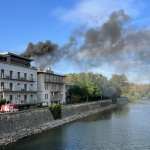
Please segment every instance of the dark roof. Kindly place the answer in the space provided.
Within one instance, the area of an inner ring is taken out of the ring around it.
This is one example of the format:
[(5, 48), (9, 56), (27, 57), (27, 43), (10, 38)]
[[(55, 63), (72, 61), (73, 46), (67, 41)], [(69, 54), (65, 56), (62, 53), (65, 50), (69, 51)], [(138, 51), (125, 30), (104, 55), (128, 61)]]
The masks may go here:
[(37, 74), (46, 74), (59, 76), (66, 77), (66, 75), (60, 74), (54, 72), (54, 73), (45, 72), (41, 71), (42, 72), (38, 71), (37, 70)]
[(29, 61), (33, 61), (34, 60), (26, 57), (24, 57), (13, 53), (7, 52), (3, 52), (5, 53), (0, 53), (0, 55), (7, 56), (13, 56), (18, 57), (22, 59), (25, 59)]

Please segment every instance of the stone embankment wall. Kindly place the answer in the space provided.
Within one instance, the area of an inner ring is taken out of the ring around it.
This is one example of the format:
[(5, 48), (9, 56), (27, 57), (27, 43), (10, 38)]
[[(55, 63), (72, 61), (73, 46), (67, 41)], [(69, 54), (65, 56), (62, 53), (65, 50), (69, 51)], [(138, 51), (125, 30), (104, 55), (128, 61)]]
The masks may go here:
[[(22, 138), (34, 133), (38, 132), (40, 125), (54, 120), (52, 115), (49, 109), (47, 108), (41, 109), (36, 109), (24, 111), (22, 111), (15, 113), (0, 114), (0, 144), (9, 142), (12, 137), (14, 141), (18, 139)], [(6, 139), (6, 141), (3, 140)]]
[(0, 114), (0, 145), (6, 145), (10, 143), (15, 142), (20, 139), (48, 130), (59, 126), (79, 119), (85, 117), (99, 113), (115, 109), (119, 106), (117, 105), (123, 105), (129, 103), (129, 101), (125, 98), (120, 98), (122, 99), (118, 99), (118, 104), (112, 104), (111, 100), (102, 101), (92, 102), (81, 104), (62, 106), (62, 119), (56, 120), (53, 119), (53, 117), (48, 108), (41, 109), (37, 109), (26, 111), (24, 111), (16, 113)]
[(102, 108), (103, 107), (104, 107), (108, 106), (112, 104), (112, 100), (107, 100), (105, 101), (101, 101), (91, 102), (80, 104), (69, 105), (63, 106), (61, 108), (61, 114), (62, 118), (68, 117), (71, 116), (76, 115), (89, 111)]
[(125, 97), (121, 97), (123, 98), (117, 98), (117, 104), (123, 106), (121, 105), (125, 105), (129, 103), (130, 101)]

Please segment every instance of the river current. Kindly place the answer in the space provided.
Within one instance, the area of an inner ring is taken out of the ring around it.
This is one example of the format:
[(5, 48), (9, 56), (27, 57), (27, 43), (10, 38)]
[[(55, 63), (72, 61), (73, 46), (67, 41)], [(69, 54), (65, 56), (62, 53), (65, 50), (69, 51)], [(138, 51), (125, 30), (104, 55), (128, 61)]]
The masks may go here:
[(150, 100), (139, 100), (129, 104), (118, 109), (114, 111), (103, 114), (99, 114), (88, 117), (77, 121), (45, 132), (41, 134), (23, 139), (2, 149), (9, 150), (150, 150)]

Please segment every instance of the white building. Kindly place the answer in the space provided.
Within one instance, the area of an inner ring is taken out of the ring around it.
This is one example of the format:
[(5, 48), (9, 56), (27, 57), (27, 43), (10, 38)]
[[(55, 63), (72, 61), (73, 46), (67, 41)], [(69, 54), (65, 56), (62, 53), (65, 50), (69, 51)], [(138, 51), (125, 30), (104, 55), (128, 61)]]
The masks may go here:
[(35, 68), (30, 67), (30, 63), (32, 60), (28, 58), (22, 57), (18, 55), (7, 52), (5, 53), (0, 53), (0, 97), (5, 98), (7, 101), (7, 103), (16, 104), (17, 104), (21, 106), (28, 104), (38, 103), (37, 102), (37, 69)]
[(38, 101), (46, 102), (45, 103), (45, 105), (50, 105), (54, 103), (61, 103), (66, 102), (66, 95), (65, 80), (65, 76), (63, 75), (57, 74), (50, 70), (50, 66), (48, 69), (49, 70), (42, 70), (39, 68), (38, 67), (37, 74), (37, 83), (38, 91), (43, 91), (41, 95), (41, 93), (38, 93)]

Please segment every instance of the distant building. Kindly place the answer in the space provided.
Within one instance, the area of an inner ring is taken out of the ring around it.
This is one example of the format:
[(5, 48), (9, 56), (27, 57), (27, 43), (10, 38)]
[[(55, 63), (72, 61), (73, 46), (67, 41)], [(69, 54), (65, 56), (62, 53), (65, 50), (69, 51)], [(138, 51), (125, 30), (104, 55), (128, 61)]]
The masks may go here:
[(6, 102), (12, 104), (17, 104), (20, 106), (28, 106), (38, 104), (37, 99), (37, 69), (30, 66), (31, 59), (23, 57), (20, 56), (12, 53), (7, 52), (5, 53), (0, 53), (0, 97), (4, 98), (8, 101)]
[(48, 67), (48, 70), (41, 70), (39, 67), (37, 70), (37, 85), (38, 91), (43, 91), (41, 95), (41, 93), (38, 93), (38, 101), (46, 102), (43, 104), (45, 105), (50, 105), (54, 103), (61, 103), (66, 102), (66, 94), (65, 79), (65, 75), (58, 74), (51, 71), (50, 67)]

